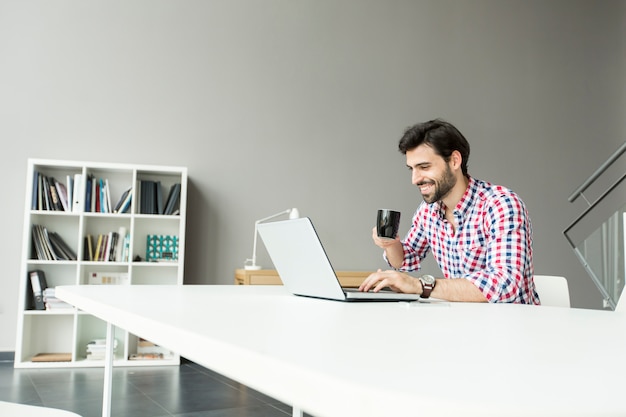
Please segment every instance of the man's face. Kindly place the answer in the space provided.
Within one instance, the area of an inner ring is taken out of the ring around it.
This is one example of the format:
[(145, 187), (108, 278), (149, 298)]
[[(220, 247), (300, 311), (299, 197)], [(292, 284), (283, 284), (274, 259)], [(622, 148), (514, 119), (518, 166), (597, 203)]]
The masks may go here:
[(440, 156), (436, 154), (431, 146), (425, 145), (421, 145), (405, 153), (407, 166), (412, 171), (412, 183), (419, 188), (425, 202), (430, 204), (441, 200), (446, 197), (455, 185), (457, 180), (448, 163)]

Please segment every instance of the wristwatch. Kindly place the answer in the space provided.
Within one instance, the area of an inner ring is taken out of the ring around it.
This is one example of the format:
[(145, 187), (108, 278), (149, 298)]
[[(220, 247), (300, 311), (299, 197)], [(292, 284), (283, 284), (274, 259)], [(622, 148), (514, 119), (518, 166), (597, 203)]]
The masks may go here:
[(418, 278), (420, 281), (422, 285), (422, 294), (419, 296), (422, 298), (429, 298), (430, 295), (436, 284), (436, 279), (431, 275), (424, 275)]

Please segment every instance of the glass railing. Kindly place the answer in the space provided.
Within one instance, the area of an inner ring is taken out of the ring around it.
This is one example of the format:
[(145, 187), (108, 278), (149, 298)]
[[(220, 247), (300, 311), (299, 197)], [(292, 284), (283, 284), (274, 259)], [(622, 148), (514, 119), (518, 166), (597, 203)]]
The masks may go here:
[[(602, 168), (601, 172), (597, 171), (586, 183), (570, 197), (570, 203), (580, 194), (590, 206), (563, 232), (572, 248), (603, 297), (605, 308), (615, 309), (625, 284), (626, 278), (626, 180), (626, 174), (620, 164), (614, 164), (623, 153), (626, 148), (626, 142)], [(591, 204), (582, 193), (586, 188), (608, 169), (612, 165), (612, 170), (623, 173)]]

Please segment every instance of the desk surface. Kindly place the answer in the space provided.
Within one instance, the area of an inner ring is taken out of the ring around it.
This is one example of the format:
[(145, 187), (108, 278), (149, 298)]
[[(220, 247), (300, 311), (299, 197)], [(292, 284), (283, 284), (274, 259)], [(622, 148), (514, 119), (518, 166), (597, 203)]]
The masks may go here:
[(595, 416), (626, 415), (626, 403), (621, 382), (626, 372), (626, 331), (615, 331), (626, 328), (626, 314), (616, 312), (548, 307), (458, 303), (428, 304), (399, 302), (387, 303), (345, 303), (292, 296), (281, 286), (79, 286), (57, 287), (57, 296), (104, 320), (176, 351), (186, 358), (316, 416), (378, 416), (401, 415), (439, 416)]

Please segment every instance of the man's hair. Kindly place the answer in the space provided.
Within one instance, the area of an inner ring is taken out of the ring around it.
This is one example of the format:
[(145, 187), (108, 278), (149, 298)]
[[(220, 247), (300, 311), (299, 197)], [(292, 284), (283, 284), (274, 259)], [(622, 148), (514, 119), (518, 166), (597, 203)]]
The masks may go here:
[(398, 148), (401, 153), (405, 154), (423, 144), (429, 146), (447, 162), (448, 162), (453, 151), (458, 151), (462, 157), (462, 169), (463, 175), (468, 176), (467, 167), (470, 151), (470, 146), (467, 140), (456, 127), (442, 119), (436, 119), (420, 123), (406, 129), (405, 133), (399, 142)]

